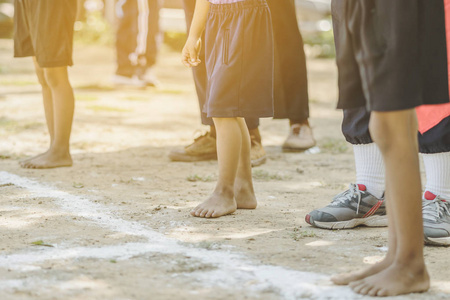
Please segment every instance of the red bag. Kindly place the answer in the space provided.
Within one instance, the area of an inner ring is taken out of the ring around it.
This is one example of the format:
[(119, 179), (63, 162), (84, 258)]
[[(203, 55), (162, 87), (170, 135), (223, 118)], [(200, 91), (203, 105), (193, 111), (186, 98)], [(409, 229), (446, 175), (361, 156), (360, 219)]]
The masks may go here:
[[(438, 124), (444, 119), (450, 115), (450, 103), (446, 104), (432, 105), (424, 105), (417, 108), (416, 109), (419, 125), (419, 132), (422, 134), (429, 130)], [(450, 77), (450, 0), (444, 0), (446, 16), (447, 47), (448, 52), (449, 79)]]

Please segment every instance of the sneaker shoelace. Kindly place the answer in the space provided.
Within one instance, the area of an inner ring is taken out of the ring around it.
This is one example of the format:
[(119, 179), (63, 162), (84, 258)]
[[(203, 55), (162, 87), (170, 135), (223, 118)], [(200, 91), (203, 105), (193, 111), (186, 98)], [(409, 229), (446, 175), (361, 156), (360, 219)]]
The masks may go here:
[(337, 195), (331, 204), (334, 206), (336, 206), (340, 204), (344, 204), (349, 201), (350, 201), (356, 196), (358, 200), (357, 203), (357, 208), (356, 213), (359, 214), (360, 202), (361, 204), (362, 197), (361, 192), (356, 184), (349, 184), (349, 189)]
[(438, 196), (433, 200), (426, 200), (426, 202), (423, 206), (423, 219), (431, 221), (436, 221), (442, 218), (444, 214), (450, 215), (449, 204), (443, 200), (443, 199)]

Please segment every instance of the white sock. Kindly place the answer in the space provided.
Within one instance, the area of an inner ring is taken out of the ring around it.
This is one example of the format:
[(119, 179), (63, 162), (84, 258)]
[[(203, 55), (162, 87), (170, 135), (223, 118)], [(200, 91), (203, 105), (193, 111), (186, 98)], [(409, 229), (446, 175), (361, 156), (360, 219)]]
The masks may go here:
[(368, 192), (378, 198), (382, 198), (385, 188), (385, 168), (381, 152), (375, 143), (369, 143), (371, 144), (353, 145), (354, 154), (356, 169), (356, 183), (365, 185)]
[(450, 200), (450, 152), (443, 152), (445, 153), (427, 154), (422, 154), (423, 159), (425, 168), (426, 176), (426, 185), (425, 190), (440, 196), (444, 199)]

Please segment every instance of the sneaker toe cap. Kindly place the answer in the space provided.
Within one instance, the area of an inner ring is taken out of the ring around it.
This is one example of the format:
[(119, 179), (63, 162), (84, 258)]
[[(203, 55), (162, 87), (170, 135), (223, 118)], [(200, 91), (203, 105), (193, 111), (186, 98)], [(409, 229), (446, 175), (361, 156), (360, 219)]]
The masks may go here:
[(307, 219), (307, 221), (309, 224), (314, 225), (314, 222), (334, 222), (338, 221), (334, 216), (328, 213), (317, 210), (314, 210), (308, 214), (309, 218), (309, 223)]
[(283, 145), (283, 149), (292, 149), (305, 150), (314, 147), (316, 144), (314, 140), (312, 139), (301, 139), (297, 137), (291, 137), (286, 140)]
[(430, 238), (439, 238), (450, 237), (450, 231), (442, 228), (437, 228), (424, 226), (424, 235)]

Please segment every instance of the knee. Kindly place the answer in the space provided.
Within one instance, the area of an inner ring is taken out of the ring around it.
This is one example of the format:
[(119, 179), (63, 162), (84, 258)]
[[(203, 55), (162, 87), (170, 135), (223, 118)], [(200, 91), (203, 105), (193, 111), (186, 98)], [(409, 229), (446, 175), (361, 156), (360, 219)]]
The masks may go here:
[(47, 85), (52, 88), (56, 88), (66, 84), (68, 81), (67, 75), (66, 73), (56, 69), (52, 68), (47, 68), (49, 69), (45, 69), (45, 80)]
[(39, 83), (42, 87), (43, 88), (47, 88), (49, 87), (47, 81), (45, 77), (44, 71), (42, 69), (38, 69), (37, 68), (36, 73)]
[(373, 140), (377, 145), (380, 149), (381, 152), (384, 152), (388, 150), (393, 140), (393, 133), (389, 125), (379, 120), (378, 121), (373, 118), (372, 118), (370, 122), (369, 127), (370, 133)]
[(386, 152), (392, 149), (397, 149), (414, 145), (414, 139), (417, 139), (417, 130), (407, 122), (409, 122), (409, 118), (395, 112), (393, 113), (385, 113), (372, 115), (369, 125), (370, 132), (373, 140), (378, 146), (382, 152)]
[(46, 79), (45, 80), (45, 76), (43, 75), (39, 76), (38, 74), (38, 80), (43, 89), (49, 88), (49, 86)]

